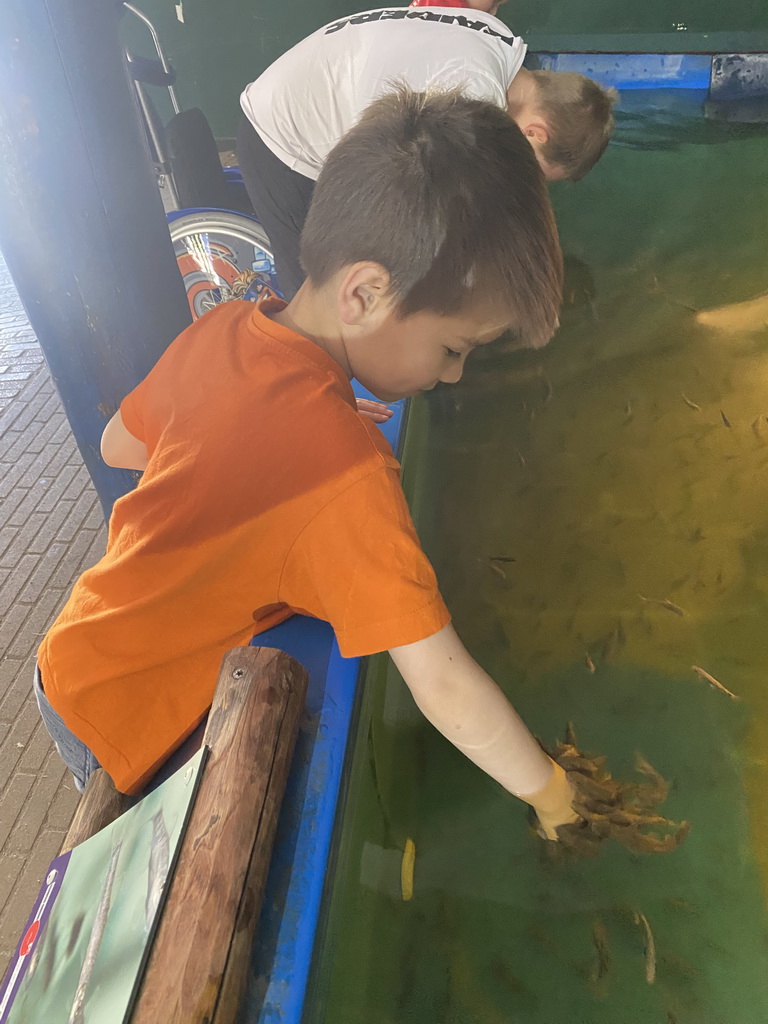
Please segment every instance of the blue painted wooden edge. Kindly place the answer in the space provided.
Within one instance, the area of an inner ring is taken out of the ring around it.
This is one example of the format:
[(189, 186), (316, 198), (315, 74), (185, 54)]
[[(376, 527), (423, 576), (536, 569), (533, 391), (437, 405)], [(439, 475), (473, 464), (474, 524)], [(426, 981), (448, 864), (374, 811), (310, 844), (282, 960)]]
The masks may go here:
[[(306, 707), (283, 802), (258, 930), (250, 962), (248, 985), (239, 1016), (240, 1024), (298, 1024), (301, 1020), (337, 806), (342, 771), (346, 753), (361, 659), (343, 659), (329, 624), (299, 615), (253, 639), (252, 645), (280, 648), (298, 659), (309, 671), (309, 684)], [(381, 429), (396, 452), (401, 437), (405, 402), (393, 404), (394, 416)], [(374, 398), (354, 381), (356, 396)]]
[(691, 89), (709, 89), (712, 66), (712, 56), (705, 54), (680, 53), (676, 54), (564, 53), (536, 52), (543, 70), (570, 71), (583, 74), (606, 86), (612, 86), (620, 90), (680, 88)]

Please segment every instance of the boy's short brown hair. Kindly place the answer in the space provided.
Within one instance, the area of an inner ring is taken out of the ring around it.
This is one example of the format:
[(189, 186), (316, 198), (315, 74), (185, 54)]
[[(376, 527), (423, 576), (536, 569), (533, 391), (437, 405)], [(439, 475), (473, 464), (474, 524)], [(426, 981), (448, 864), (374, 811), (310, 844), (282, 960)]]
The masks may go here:
[(612, 110), (619, 96), (615, 89), (605, 89), (592, 79), (574, 72), (556, 72), (540, 70), (532, 72), (538, 86), (539, 108), (550, 130), (550, 140), (540, 149), (547, 162), (561, 167), (567, 179), (576, 181), (585, 176), (601, 157), (611, 138), (615, 125)]
[(482, 302), (506, 310), (530, 346), (545, 345), (557, 328), (562, 286), (562, 257), (545, 182), (531, 146), (505, 111), (493, 105), (465, 98), (458, 93), (415, 93), (402, 88), (374, 102), (331, 152), (318, 179), (301, 239), (301, 263), (312, 284), (319, 287), (344, 266), (368, 260), (381, 264), (391, 276), (391, 292), (402, 317), (427, 309), (447, 316)]

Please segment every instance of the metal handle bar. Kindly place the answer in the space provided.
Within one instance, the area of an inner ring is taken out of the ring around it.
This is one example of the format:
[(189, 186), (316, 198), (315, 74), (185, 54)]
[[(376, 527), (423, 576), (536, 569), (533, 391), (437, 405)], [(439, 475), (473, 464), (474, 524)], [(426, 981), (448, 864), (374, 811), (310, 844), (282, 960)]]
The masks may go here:
[[(147, 28), (150, 33), (158, 58), (165, 73), (173, 77), (175, 73), (167, 60), (163, 51), (158, 34), (151, 20), (140, 10), (132, 4), (123, 0), (122, 6), (140, 20)], [(177, 99), (175, 89), (172, 84), (168, 84), (167, 87), (173, 109), (175, 114), (179, 113), (181, 109)]]

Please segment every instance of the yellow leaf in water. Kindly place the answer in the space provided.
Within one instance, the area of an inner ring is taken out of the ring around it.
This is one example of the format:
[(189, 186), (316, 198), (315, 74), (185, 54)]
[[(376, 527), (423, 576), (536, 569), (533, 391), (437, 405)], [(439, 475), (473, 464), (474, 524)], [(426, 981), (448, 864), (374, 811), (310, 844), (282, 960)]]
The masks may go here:
[(413, 885), (415, 861), (415, 845), (412, 839), (408, 838), (406, 841), (401, 864), (401, 892), (403, 901), (408, 901), (412, 899), (413, 893)]

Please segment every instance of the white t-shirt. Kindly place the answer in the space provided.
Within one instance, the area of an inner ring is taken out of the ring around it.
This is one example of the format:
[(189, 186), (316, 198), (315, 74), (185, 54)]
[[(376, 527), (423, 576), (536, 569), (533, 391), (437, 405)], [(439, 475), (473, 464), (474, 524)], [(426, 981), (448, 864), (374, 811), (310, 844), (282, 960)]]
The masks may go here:
[(527, 46), (498, 19), (482, 11), (435, 7), (385, 8), (345, 17), (316, 31), (284, 54), (241, 93), (242, 110), (274, 154), (287, 165), (308, 178), (316, 179), (330, 150), (356, 122), (365, 107), (399, 83), (415, 90), (459, 88), (469, 98), (489, 101), (506, 109), (506, 91), (523, 63)]

